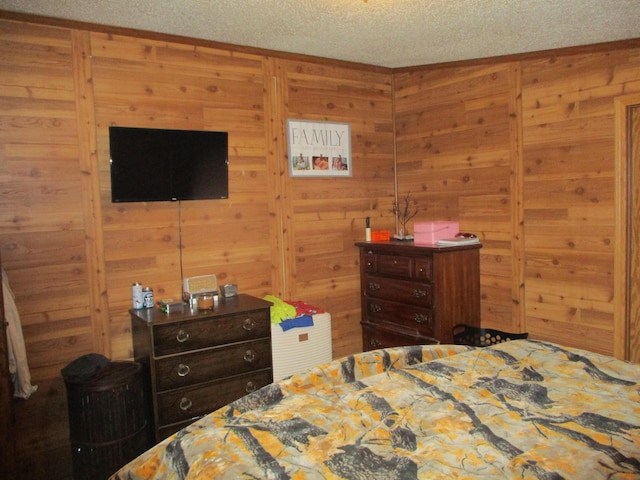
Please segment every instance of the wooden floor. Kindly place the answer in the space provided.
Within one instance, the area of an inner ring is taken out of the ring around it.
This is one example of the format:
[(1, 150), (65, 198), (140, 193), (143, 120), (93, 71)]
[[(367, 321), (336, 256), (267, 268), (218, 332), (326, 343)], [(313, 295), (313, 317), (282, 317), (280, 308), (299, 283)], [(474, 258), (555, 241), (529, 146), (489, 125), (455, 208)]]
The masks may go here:
[[(65, 480), (73, 478), (72, 469), (72, 455), (68, 429), (61, 432), (59, 425), (68, 425), (68, 418), (65, 387), (62, 377), (50, 383), (39, 383), (37, 391), (28, 399), (14, 399), (16, 455), (14, 479), (34, 479)], [(36, 434), (32, 428), (21, 429), (19, 425), (33, 425), (34, 423), (43, 426)], [(29, 418), (34, 416), (35, 411), (38, 419)]]

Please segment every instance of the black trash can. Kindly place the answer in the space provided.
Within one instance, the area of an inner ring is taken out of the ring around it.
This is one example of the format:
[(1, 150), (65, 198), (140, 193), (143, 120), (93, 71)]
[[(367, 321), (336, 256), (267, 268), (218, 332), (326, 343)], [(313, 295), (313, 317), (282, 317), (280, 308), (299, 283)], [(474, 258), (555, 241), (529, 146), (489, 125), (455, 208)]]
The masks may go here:
[(73, 472), (75, 480), (96, 479), (106, 479), (120, 467), (140, 454), (151, 446), (152, 440), (145, 400), (141, 364), (127, 361), (102, 362), (100, 355), (80, 357), (62, 370), (67, 392), (71, 448), (72, 452)]

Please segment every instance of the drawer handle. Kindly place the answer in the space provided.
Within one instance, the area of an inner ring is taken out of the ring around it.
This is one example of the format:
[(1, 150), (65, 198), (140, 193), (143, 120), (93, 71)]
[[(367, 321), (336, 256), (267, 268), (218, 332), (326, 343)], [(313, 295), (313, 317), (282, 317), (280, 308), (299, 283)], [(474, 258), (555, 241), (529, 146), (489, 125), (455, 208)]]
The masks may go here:
[(415, 321), (418, 323), (424, 323), (428, 321), (428, 315), (420, 314), (416, 313), (414, 317)]
[(256, 357), (255, 353), (251, 350), (247, 350), (244, 355), (243, 358), (246, 362), (250, 363), (254, 361)]
[(371, 267), (373, 266), (373, 262), (369, 261), (367, 261), (366, 265), (367, 267)]
[(425, 290), (414, 289), (413, 294), (414, 298), (422, 298), (426, 297), (427, 294)]
[(374, 282), (370, 282), (369, 285), (369, 290), (374, 291), (376, 291), (380, 289), (380, 285)]
[(370, 345), (374, 348), (379, 348), (383, 345), (382, 344), (378, 339), (371, 339), (370, 341)]
[(193, 402), (187, 397), (182, 397), (179, 404), (179, 408), (183, 411), (187, 411), (188, 410), (193, 406)]
[(243, 329), (247, 331), (250, 331), (254, 329), (255, 327), (255, 320), (251, 317), (247, 317), (249, 318), (246, 318), (243, 325)]
[(189, 333), (182, 329), (180, 329), (177, 334), (176, 336), (176, 340), (181, 343), (182, 343), (186, 342), (189, 338)]
[(383, 309), (382, 308), (380, 305), (376, 304), (370, 304), (370, 312), (374, 314), (379, 312)]
[(247, 393), (251, 393), (255, 391), (257, 388), (255, 384), (251, 381), (248, 381), (245, 389)]
[(187, 365), (181, 363), (178, 367), (178, 372), (177, 372), (180, 377), (184, 377), (188, 375), (190, 372), (190, 367)]

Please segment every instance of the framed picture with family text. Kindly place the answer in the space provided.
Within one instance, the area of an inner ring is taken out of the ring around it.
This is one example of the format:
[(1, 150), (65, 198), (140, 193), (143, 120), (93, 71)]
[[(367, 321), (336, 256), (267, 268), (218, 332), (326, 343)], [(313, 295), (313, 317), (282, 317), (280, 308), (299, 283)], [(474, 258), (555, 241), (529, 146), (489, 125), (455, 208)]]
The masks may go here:
[(290, 177), (352, 177), (351, 139), (350, 124), (320, 121), (294, 120), (287, 120), (288, 156)]

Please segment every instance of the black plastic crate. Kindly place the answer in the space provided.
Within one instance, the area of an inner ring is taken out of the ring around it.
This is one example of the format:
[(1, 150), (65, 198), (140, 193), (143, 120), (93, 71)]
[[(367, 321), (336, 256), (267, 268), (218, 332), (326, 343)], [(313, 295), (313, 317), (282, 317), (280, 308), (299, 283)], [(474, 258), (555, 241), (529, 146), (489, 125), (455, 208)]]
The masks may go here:
[(453, 327), (453, 336), (454, 344), (475, 346), (479, 347), (483, 347), (518, 339), (528, 339), (528, 333), (510, 333), (497, 330), (474, 327), (466, 325), (460, 324)]

